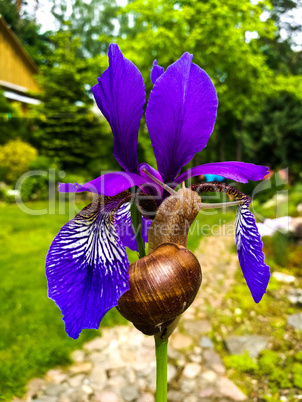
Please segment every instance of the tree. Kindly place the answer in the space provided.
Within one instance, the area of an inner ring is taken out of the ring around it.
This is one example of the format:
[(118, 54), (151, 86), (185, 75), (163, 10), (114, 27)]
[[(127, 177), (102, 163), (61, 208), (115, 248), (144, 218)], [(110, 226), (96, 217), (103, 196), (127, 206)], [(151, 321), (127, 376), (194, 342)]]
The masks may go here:
[[(259, 37), (273, 38), (275, 29), (273, 20), (262, 21), (261, 16), (264, 10), (269, 6), (269, 2), (263, 1), (253, 4), (248, 0), (239, 1), (229, 0), (222, 2), (218, 0), (199, 1), (195, 0), (134, 0), (124, 9), (124, 13), (132, 13), (134, 20), (133, 32), (128, 32), (127, 38), (117, 40), (124, 54), (138, 66), (142, 72), (149, 92), (151, 88), (149, 76), (153, 60), (156, 58), (165, 68), (176, 60), (186, 51), (194, 55), (193, 61), (201, 67), (205, 69), (213, 81), (218, 92), (219, 104), (218, 117), (216, 125), (216, 132), (207, 149), (207, 160), (219, 160), (219, 150), (223, 148), (226, 160), (240, 158), (242, 123), (246, 116), (260, 109), (264, 101), (271, 93), (273, 72), (266, 63), (266, 57), (263, 53), (260, 45), (256, 39), (250, 41), (246, 40), (248, 32), (256, 32)], [(226, 143), (231, 143), (232, 147), (226, 148)]]
[(108, 169), (115, 165), (112, 155), (113, 142), (107, 125), (94, 115), (90, 108), (93, 103), (86, 90), (88, 68), (85, 59), (80, 59), (76, 55), (80, 43), (79, 39), (71, 39), (71, 32), (59, 32), (51, 38), (54, 52), (48, 59), (48, 65), (41, 67), (40, 83), (43, 90), (43, 104), (38, 108), (39, 118), (39, 129), (34, 132), (33, 145), (39, 149), (40, 153), (52, 159), (58, 160), (64, 169), (71, 170), (77, 169), (79, 171), (90, 174), (99, 174), (101, 169)]
[[(78, 55), (88, 57), (106, 53), (108, 49), (108, 45), (114, 33), (117, 19), (117, 12), (120, 8), (115, 1), (109, 0), (90, 0), (89, 2), (82, 0), (72, 0), (68, 2), (65, 0), (55, 0), (53, 3), (52, 12), (58, 23), (60, 31), (66, 29), (68, 20), (68, 30), (72, 33), (72, 38), (79, 37), (81, 45), (78, 50)], [(71, 14), (69, 11), (71, 7)]]
[[(302, 101), (296, 98), (288, 92), (284, 92), (278, 96), (269, 99), (265, 104), (263, 109), (258, 113), (253, 115), (246, 119), (244, 127), (245, 139), (245, 149), (247, 158), (256, 163), (263, 163), (266, 159), (272, 169), (282, 169), (290, 166), (290, 173), (299, 178), (301, 170), (302, 138)], [(253, 136), (248, 134), (253, 132)]]

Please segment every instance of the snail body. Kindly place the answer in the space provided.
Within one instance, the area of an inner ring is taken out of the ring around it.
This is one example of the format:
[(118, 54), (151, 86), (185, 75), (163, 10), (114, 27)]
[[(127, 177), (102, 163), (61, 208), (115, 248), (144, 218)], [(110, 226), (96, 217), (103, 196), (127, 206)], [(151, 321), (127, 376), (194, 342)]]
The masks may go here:
[(189, 307), (195, 298), (201, 284), (202, 276), (200, 264), (192, 252), (186, 249), (187, 237), (190, 226), (198, 214), (200, 199), (197, 193), (185, 188), (178, 191), (177, 195), (169, 197), (161, 204), (149, 229), (149, 254), (133, 263), (129, 266), (129, 283), (130, 289), (120, 297), (117, 308), (120, 313), (146, 335), (151, 335), (162, 333)]

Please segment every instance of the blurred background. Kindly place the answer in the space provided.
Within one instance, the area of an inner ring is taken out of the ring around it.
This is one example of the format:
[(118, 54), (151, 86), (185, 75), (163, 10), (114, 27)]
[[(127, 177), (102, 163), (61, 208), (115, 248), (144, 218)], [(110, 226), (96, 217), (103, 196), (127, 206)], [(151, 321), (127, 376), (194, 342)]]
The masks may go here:
[[(238, 186), (242, 191), (253, 196), (252, 211), (255, 215), (263, 237), (266, 259), (273, 273), (268, 292), (261, 304), (254, 306), (239, 269), (232, 285), (218, 309), (208, 304), (208, 313), (213, 325), (208, 335), (223, 360), (229, 377), (246, 393), (261, 401), (297, 400), (302, 398), (302, 309), (302, 172), (302, 9), (300, 0), (227, 0), (222, 2), (218, 0), (118, 0), (0, 0), (0, 264), (1, 272), (0, 295), (0, 400), (5, 401), (24, 394), (27, 382), (34, 377), (41, 377), (54, 366), (70, 364), (70, 352), (101, 333), (86, 329), (77, 341), (70, 340), (65, 333), (60, 313), (52, 301), (48, 300), (44, 266), (45, 256), (52, 240), (63, 224), (89, 202), (87, 194), (71, 197), (56, 194), (57, 181), (83, 183), (98, 176), (103, 171), (120, 169), (112, 154), (113, 140), (110, 128), (94, 103), (90, 88), (108, 66), (107, 52), (110, 42), (118, 43), (124, 55), (137, 65), (143, 75), (148, 97), (152, 87), (150, 73), (154, 58), (165, 68), (176, 60), (186, 51), (195, 55), (193, 60), (209, 74), (218, 92), (219, 106), (215, 129), (205, 150), (193, 158), (188, 167), (210, 162), (236, 160), (270, 166), (270, 174), (261, 184), (253, 183)], [(253, 335), (269, 336), (269, 342), (257, 358), (232, 352), (225, 341), (228, 336)], [(139, 135), (139, 161), (156, 166), (151, 144), (143, 117)], [(234, 208), (223, 212), (199, 216), (200, 224), (224, 224), (234, 219)], [(103, 319), (103, 327), (126, 323), (114, 309)], [(212, 234), (199, 231), (190, 235), (189, 245), (192, 250), (197, 249), (202, 236)]]

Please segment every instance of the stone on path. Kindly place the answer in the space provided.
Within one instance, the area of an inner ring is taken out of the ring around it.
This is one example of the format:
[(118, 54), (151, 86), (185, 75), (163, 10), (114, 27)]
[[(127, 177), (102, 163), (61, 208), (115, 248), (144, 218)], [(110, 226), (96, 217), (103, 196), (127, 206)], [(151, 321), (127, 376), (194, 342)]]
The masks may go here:
[(214, 388), (206, 388), (202, 390), (199, 395), (200, 398), (208, 398), (212, 396), (215, 392)]
[(79, 363), (83, 362), (85, 359), (85, 352), (82, 350), (76, 350), (71, 353), (71, 358), (74, 362)]
[(168, 383), (170, 383), (175, 377), (177, 373), (177, 370), (175, 366), (169, 363), (168, 362), (167, 371), (167, 375)]
[(47, 380), (57, 384), (59, 384), (66, 380), (67, 378), (67, 374), (60, 369), (52, 369), (47, 372), (46, 377)]
[(76, 364), (70, 367), (69, 370), (72, 374), (86, 373), (90, 372), (93, 366), (91, 362), (81, 362), (83, 363)]
[(297, 288), (295, 289), (290, 289), (288, 294), (288, 298), (291, 303), (294, 304), (302, 304), (302, 290), (301, 288)]
[(192, 338), (186, 335), (184, 335), (180, 333), (174, 333), (176, 334), (172, 334), (171, 338), (170, 343), (173, 348), (177, 350), (181, 350), (189, 348), (191, 345), (192, 347), (193, 342)]
[(262, 350), (266, 349), (269, 341), (268, 337), (256, 335), (248, 335), (244, 336), (231, 336), (226, 338), (225, 342), (227, 347), (229, 351), (232, 355), (243, 355), (247, 351), (252, 358), (256, 358)]
[(139, 392), (136, 386), (132, 385), (133, 386), (127, 386), (123, 388), (122, 387), (121, 394), (122, 396), (124, 401), (130, 402), (135, 400), (138, 398)]
[(301, 330), (302, 330), (302, 313), (298, 313), (289, 316), (287, 321), (289, 325), (296, 329)]
[(94, 366), (89, 376), (89, 381), (93, 388), (100, 389), (105, 388), (106, 385), (108, 380), (106, 372), (104, 368), (100, 365), (95, 365), (97, 366)]
[(201, 367), (199, 364), (195, 363), (188, 363), (185, 367), (183, 372), (183, 376), (191, 379), (196, 377), (201, 371)]
[(68, 385), (66, 384), (61, 384), (51, 383), (47, 385), (45, 391), (45, 395), (55, 397), (59, 395), (68, 389)]
[(206, 334), (210, 332), (212, 328), (210, 323), (208, 321), (204, 320), (200, 320), (196, 321), (191, 320), (189, 321), (184, 321), (183, 325), (186, 335), (199, 339), (201, 335)]
[(222, 377), (218, 379), (218, 386), (220, 393), (224, 396), (236, 401), (243, 401), (247, 399), (246, 395), (242, 393), (242, 391), (230, 380), (224, 377)]
[(137, 400), (137, 402), (155, 402), (155, 399), (153, 395), (149, 393), (143, 393)]
[(294, 276), (290, 275), (280, 272), (276, 272), (278, 271), (274, 272), (273, 271), (272, 277), (273, 277), (278, 281), (284, 283), (291, 283), (295, 282), (296, 278)]
[(204, 351), (204, 358), (206, 362), (206, 366), (210, 367), (213, 370), (217, 373), (222, 374), (224, 374), (226, 370), (225, 371), (225, 367), (220, 357), (217, 352), (216, 353), (214, 349), (209, 349)]
[(38, 378), (34, 378), (28, 383), (27, 388), (27, 396), (29, 400), (37, 398), (45, 387), (46, 383), (45, 384), (45, 380)]
[(212, 384), (216, 383), (217, 379), (217, 375), (214, 371), (210, 370), (209, 370), (202, 372), (201, 379), (202, 381), (207, 384)]
[(203, 348), (214, 348), (214, 345), (210, 338), (206, 336), (202, 336), (202, 338), (200, 340), (199, 345)]
[(102, 350), (108, 346), (110, 342), (109, 339), (100, 337), (97, 337), (84, 345), (85, 350), (91, 351)]
[(111, 391), (100, 391), (102, 392), (97, 392), (94, 396), (92, 400), (94, 402), (119, 402), (121, 401), (116, 393), (115, 393)]
[(69, 381), (68, 381), (71, 387), (80, 387), (85, 377), (85, 375), (83, 374), (80, 374), (76, 375), (70, 378)]

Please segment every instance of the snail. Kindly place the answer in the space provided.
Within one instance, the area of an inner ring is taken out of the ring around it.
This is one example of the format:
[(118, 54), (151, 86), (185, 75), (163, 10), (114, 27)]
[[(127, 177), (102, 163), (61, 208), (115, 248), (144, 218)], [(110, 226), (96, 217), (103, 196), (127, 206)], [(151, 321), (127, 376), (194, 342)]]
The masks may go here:
[[(174, 329), (182, 313), (191, 305), (195, 298), (202, 282), (202, 274), (200, 265), (193, 253), (186, 248), (188, 232), (199, 211), (204, 208), (213, 208), (219, 204), (203, 204), (197, 192), (184, 187), (176, 192), (159, 181), (158, 183), (173, 195), (165, 199), (158, 209), (149, 230), (148, 238), (149, 244), (149, 254), (133, 263), (129, 266), (129, 283), (130, 289), (121, 296), (118, 303), (117, 309), (125, 318), (133, 323), (135, 327), (147, 335), (157, 335), (168, 337)], [(238, 205), (238, 201), (228, 203), (228, 205)]]

